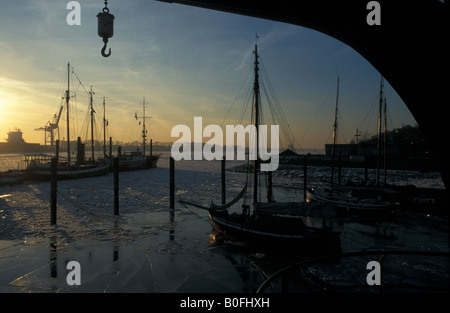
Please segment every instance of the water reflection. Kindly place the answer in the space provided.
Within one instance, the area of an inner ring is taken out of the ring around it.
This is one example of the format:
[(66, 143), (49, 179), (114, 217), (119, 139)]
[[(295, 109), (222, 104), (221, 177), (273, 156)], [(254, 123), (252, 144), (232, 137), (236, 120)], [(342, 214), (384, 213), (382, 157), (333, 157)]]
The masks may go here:
[[(168, 291), (209, 292), (212, 285), (218, 292), (256, 292), (259, 286), (271, 275), (292, 264), (307, 259), (296, 246), (284, 246), (284, 251), (254, 248), (244, 242), (225, 240), (213, 230), (205, 211), (184, 210), (180, 207), (175, 220), (175, 210), (163, 210), (127, 215), (127, 219), (119, 218), (109, 224), (113, 241), (102, 241), (100, 245), (83, 250), (64, 248), (64, 254), (58, 253), (58, 244), (56, 236), (52, 236), (45, 247), (49, 256), (50, 277), (57, 278), (59, 273), (59, 287), (67, 288), (65, 281), (65, 271), (58, 273), (58, 257), (66, 254), (68, 259), (80, 261), (84, 275), (90, 278), (88, 290), (127, 291), (127, 281), (134, 281), (141, 290), (163, 292)], [(365, 251), (372, 249), (412, 249), (419, 250), (425, 247), (433, 251), (448, 250), (448, 227), (443, 220), (408, 214), (399, 214), (389, 218), (341, 216), (327, 215), (326, 226), (340, 231), (342, 252)], [(347, 259), (334, 258), (288, 273), (269, 286), (266, 292), (302, 292), (321, 291), (326, 284), (353, 284), (357, 281), (364, 281), (367, 274), (365, 266), (370, 259)], [(396, 259), (389, 257), (384, 263), (386, 283), (406, 281), (431, 288), (436, 280), (441, 288), (442, 279), (448, 278), (448, 266), (444, 266), (441, 260), (437, 262), (411, 256)], [(323, 227), (323, 216), (327, 211), (323, 209), (319, 212), (310, 210), (311, 216), (305, 219), (306, 224)], [(128, 242), (130, 235), (139, 232), (140, 236)], [(53, 290), (57, 290), (57, 286), (48, 286)], [(106, 287), (98, 287), (106, 282)], [(175, 240), (175, 227), (178, 235)], [(125, 221), (132, 224), (120, 224)], [(57, 284), (55, 279), (50, 284)]]
[(50, 240), (50, 277), (55, 278), (57, 278), (57, 245), (56, 236), (52, 236)]
[[(114, 238), (118, 238), (118, 235), (119, 237), (121, 232), (120, 227), (119, 220), (115, 218), (114, 223)], [(114, 245), (113, 256), (113, 262), (117, 261), (119, 258), (119, 245), (117, 241), (116, 241)]]
[(114, 246), (113, 255), (113, 262), (118, 261), (119, 259), (119, 246), (117, 245)]
[[(380, 251), (398, 251), (408, 253), (418, 251), (420, 255), (389, 255), (382, 262), (383, 277), (382, 292), (448, 292), (449, 267), (448, 258), (448, 219), (435, 217), (434, 221), (428, 221), (429, 217), (425, 216), (409, 214), (397, 214), (388, 218), (384, 217), (364, 217), (350, 216), (327, 219), (327, 225), (341, 231), (342, 253)], [(266, 286), (265, 292), (315, 292), (325, 291), (375, 292), (381, 290), (376, 288), (369, 289), (365, 281), (368, 272), (365, 267), (369, 261), (379, 260), (380, 255), (374, 254), (373, 256), (342, 258), (338, 257), (322, 259), (279, 276), (275, 281)], [(280, 254), (269, 249), (263, 250), (255, 249), (245, 243), (226, 241), (214, 231), (209, 234), (210, 247), (221, 247), (220, 252), (232, 264), (241, 275), (242, 279), (248, 278), (251, 273), (259, 272), (259, 277), (254, 283), (291, 265), (309, 259), (295, 254)], [(314, 224), (318, 221), (308, 217), (307, 223)], [(295, 251), (295, 247), (290, 247), (289, 252)]]
[(175, 212), (174, 208), (170, 208), (169, 213), (170, 211), (170, 223), (169, 236), (169, 240), (173, 241), (174, 240), (175, 222)]

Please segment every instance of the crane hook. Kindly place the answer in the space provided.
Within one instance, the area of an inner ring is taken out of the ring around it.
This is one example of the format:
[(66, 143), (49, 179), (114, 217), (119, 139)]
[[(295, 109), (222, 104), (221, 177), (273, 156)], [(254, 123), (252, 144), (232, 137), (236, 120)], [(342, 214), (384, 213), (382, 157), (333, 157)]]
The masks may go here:
[(105, 51), (107, 47), (107, 44), (108, 40), (105, 36), (105, 38), (103, 38), (104, 45), (102, 49), (101, 48), (101, 53), (103, 57), (109, 57), (111, 54), (111, 48), (109, 48), (109, 53), (107, 54), (106, 55)]

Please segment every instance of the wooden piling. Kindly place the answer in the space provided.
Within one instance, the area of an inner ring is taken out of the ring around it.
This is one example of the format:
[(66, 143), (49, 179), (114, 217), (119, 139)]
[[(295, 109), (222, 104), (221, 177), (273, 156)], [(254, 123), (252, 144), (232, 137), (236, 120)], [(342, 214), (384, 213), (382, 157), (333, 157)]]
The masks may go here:
[(119, 158), (115, 156), (113, 164), (114, 172), (114, 215), (119, 215)]
[(59, 140), (56, 140), (55, 143), (55, 156), (58, 161), (59, 159)]
[(273, 194), (272, 171), (268, 171), (267, 173), (268, 177), (268, 185), (267, 198), (268, 202), (272, 202), (274, 201), (273, 196)]
[(304, 157), (304, 177), (303, 186), (304, 184), (303, 191), (304, 201), (306, 202), (307, 197), (306, 193), (307, 195), (307, 154), (305, 154)]
[(171, 156), (170, 159), (170, 165), (169, 163), (170, 171), (169, 176), (170, 176), (169, 180), (170, 180), (170, 190), (169, 192), (170, 194), (169, 199), (170, 197), (170, 202), (169, 213), (170, 223), (169, 240), (173, 241), (174, 239), (174, 225), (175, 215), (174, 204), (175, 184), (175, 167), (174, 160)]
[(221, 161), (221, 182), (222, 200), (222, 204), (225, 204), (226, 202), (226, 191), (225, 174), (225, 157), (223, 157)]
[(364, 163), (364, 184), (367, 185), (368, 183), (368, 163), (367, 156), (365, 156)]
[(338, 184), (340, 187), (341, 183), (341, 167), (342, 163), (341, 156), (340, 154), (338, 157)]
[(170, 158), (170, 209), (174, 209), (174, 203), (175, 185), (175, 169), (174, 160), (171, 156)]
[(55, 225), (57, 221), (57, 169), (58, 159), (54, 157), (54, 158), (51, 159), (51, 206), (50, 219), (50, 223), (51, 225)]

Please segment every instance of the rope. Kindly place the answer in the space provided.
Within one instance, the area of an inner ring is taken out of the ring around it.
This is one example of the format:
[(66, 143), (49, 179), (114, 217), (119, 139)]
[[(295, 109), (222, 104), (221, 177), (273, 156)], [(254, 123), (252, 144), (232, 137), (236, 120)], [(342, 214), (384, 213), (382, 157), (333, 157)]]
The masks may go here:
[(59, 191), (56, 192), (63, 197), (66, 200), (78, 208), (96, 217), (101, 218), (110, 218), (114, 216), (105, 216), (99, 215), (90, 211), (89, 210), (84, 208), (75, 202), (71, 199), (67, 197)]

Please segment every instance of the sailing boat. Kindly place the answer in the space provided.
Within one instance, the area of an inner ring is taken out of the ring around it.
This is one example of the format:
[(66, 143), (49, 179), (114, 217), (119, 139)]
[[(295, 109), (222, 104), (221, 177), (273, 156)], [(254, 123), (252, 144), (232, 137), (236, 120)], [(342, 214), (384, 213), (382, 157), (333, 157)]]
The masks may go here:
[[(105, 175), (109, 173), (110, 164), (104, 160), (95, 161), (94, 154), (93, 121), (93, 116), (94, 112), (92, 95), (93, 96), (92, 88), (91, 86), (90, 99), (91, 133), (92, 147), (92, 155), (91, 160), (84, 160), (84, 144), (81, 143), (80, 137), (78, 137), (77, 154), (77, 160), (72, 163), (70, 148), (70, 120), (69, 116), (70, 92), (70, 62), (67, 66), (68, 76), (68, 86), (65, 98), (66, 102), (67, 126), (67, 159), (63, 161), (59, 154), (59, 148), (57, 144), (55, 153), (58, 160), (57, 173), (57, 179), (73, 179), (100, 176)], [(41, 180), (51, 180), (51, 165), (50, 161), (53, 156), (43, 155), (25, 155), (23, 161), (26, 166), (26, 174), (31, 178)]]
[(378, 214), (382, 213), (386, 213), (390, 210), (398, 206), (397, 202), (381, 200), (381, 193), (392, 195), (392, 193), (380, 188), (379, 183), (380, 178), (381, 150), (381, 120), (383, 103), (384, 103), (384, 116), (385, 120), (384, 139), (384, 184), (386, 184), (386, 101), (383, 102), (383, 78), (381, 78), (380, 84), (379, 99), (378, 130), (377, 163), (376, 188), (375, 190), (371, 187), (362, 186), (358, 188), (354, 186), (350, 189), (334, 185), (334, 172), (335, 150), (337, 130), (337, 117), (339, 93), (339, 76), (337, 82), (337, 87), (336, 102), (333, 129), (332, 159), (331, 164), (331, 174), (330, 187), (322, 191), (315, 188), (310, 188), (307, 192), (307, 201), (317, 201), (332, 204), (338, 213), (367, 214), (374, 213)]
[[(144, 169), (148, 169), (152, 168), (157, 167), (157, 163), (160, 157), (160, 154), (154, 155), (150, 149), (150, 155), (146, 155), (146, 145), (147, 131), (145, 121), (151, 117), (146, 116), (145, 98), (143, 101), (143, 116), (139, 117), (135, 112), (135, 119), (137, 120), (142, 119), (142, 130), (143, 146), (142, 152), (138, 150), (134, 152), (123, 152), (119, 149), (119, 171), (128, 171)], [(141, 122), (138, 123), (141, 124)]]
[[(332, 230), (323, 223), (321, 227), (314, 227), (306, 225), (301, 214), (306, 203), (302, 202), (276, 202), (273, 196), (271, 181), (272, 171), (267, 172), (268, 179), (267, 196), (268, 202), (259, 201), (258, 196), (262, 186), (259, 185), (260, 168), (261, 161), (259, 157), (258, 147), (256, 143), (257, 154), (253, 164), (253, 196), (246, 199), (252, 199), (251, 203), (244, 202), (241, 213), (230, 213), (229, 209), (242, 198), (246, 195), (248, 182), (242, 189), (231, 201), (222, 205), (210, 204), (208, 208), (211, 225), (216, 233), (232, 239), (274, 249), (280, 248), (289, 251), (293, 249), (308, 254), (314, 254), (340, 250), (340, 233)], [(253, 120), (257, 133), (260, 120), (260, 105), (259, 66), (257, 44), (255, 50), (253, 96)], [(254, 138), (258, 138), (258, 132)]]

